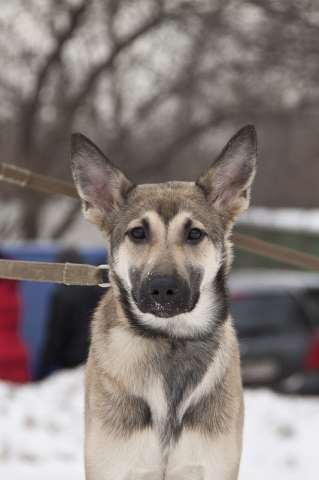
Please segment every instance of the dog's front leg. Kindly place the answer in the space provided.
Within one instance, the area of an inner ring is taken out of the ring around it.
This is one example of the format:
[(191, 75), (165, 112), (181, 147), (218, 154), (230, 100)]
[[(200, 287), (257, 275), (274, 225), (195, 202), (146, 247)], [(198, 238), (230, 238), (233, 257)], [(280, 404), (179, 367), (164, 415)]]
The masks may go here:
[(91, 418), (90, 424), (87, 429), (86, 438), (86, 480), (162, 480), (164, 471), (161, 446), (158, 437), (152, 429), (148, 428), (122, 437), (108, 432), (107, 427), (103, 425), (100, 421)]
[(204, 472), (203, 467), (199, 466), (189, 465), (186, 466), (181, 468), (178, 468), (165, 476), (165, 480), (204, 480)]
[(199, 432), (189, 431), (184, 431), (174, 449), (169, 456), (165, 480), (237, 480), (238, 474), (241, 450), (241, 445), (234, 433), (210, 435), (204, 435)]
[(134, 471), (136, 472), (131, 472), (125, 480), (163, 480), (164, 478), (164, 474), (163, 472), (153, 471), (143, 471), (145, 472), (139, 471)]

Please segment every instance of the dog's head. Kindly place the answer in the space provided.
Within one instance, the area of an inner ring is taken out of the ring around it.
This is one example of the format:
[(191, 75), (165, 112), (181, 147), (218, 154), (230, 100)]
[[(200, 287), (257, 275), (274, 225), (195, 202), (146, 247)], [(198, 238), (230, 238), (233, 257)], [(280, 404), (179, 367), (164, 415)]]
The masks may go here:
[(84, 216), (91, 222), (98, 225), (106, 235), (108, 241), (109, 257), (113, 286), (120, 299), (128, 319), (141, 333), (153, 335), (157, 334), (184, 337), (203, 335), (225, 314), (225, 297), (223, 275), (227, 266), (228, 258), (227, 239), (236, 217), (248, 207), (251, 184), (255, 173), (256, 155), (256, 134), (253, 126), (246, 126), (234, 136), (208, 170), (194, 182), (170, 182), (159, 184), (133, 185), (119, 169), (115, 167), (93, 143), (81, 134), (74, 134), (72, 138), (72, 167), (75, 183), (83, 203)]

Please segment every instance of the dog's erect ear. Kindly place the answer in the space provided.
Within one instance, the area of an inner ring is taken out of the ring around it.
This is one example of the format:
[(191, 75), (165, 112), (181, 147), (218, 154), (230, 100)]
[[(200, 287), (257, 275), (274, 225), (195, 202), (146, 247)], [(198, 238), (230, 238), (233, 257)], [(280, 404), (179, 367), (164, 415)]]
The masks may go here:
[(196, 184), (203, 189), (208, 200), (223, 216), (226, 221), (232, 221), (238, 215), (248, 208), (250, 196), (250, 188), (255, 175), (257, 147), (257, 137), (255, 127), (248, 125), (239, 130), (231, 139), (209, 169), (197, 180)]
[(100, 226), (106, 221), (108, 216), (113, 210), (118, 208), (125, 200), (126, 195), (133, 185), (119, 169), (112, 165), (95, 144), (82, 134), (77, 133), (72, 135), (71, 140), (71, 165), (74, 181), (83, 205), (84, 214), (87, 220)]

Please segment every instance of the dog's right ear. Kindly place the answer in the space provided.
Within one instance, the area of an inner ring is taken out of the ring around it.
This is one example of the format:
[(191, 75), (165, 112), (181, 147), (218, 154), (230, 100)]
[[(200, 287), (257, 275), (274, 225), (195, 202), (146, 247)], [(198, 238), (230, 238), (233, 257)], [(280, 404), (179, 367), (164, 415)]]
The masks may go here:
[(74, 180), (77, 190), (82, 202), (84, 214), (87, 220), (101, 227), (106, 223), (109, 215), (123, 204), (127, 194), (133, 185), (119, 169), (114, 166), (110, 162), (95, 144), (82, 134), (76, 133), (71, 136), (71, 167)]

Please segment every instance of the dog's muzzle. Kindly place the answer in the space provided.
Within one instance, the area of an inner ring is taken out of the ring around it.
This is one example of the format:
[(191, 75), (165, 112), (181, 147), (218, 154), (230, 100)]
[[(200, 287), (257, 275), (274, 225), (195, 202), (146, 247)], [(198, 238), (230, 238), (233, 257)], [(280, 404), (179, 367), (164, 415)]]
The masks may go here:
[(139, 309), (144, 313), (151, 313), (156, 316), (166, 318), (191, 311), (196, 303), (189, 286), (185, 280), (177, 276), (157, 275), (153, 275), (143, 279), (140, 289), (133, 289), (133, 297)]

